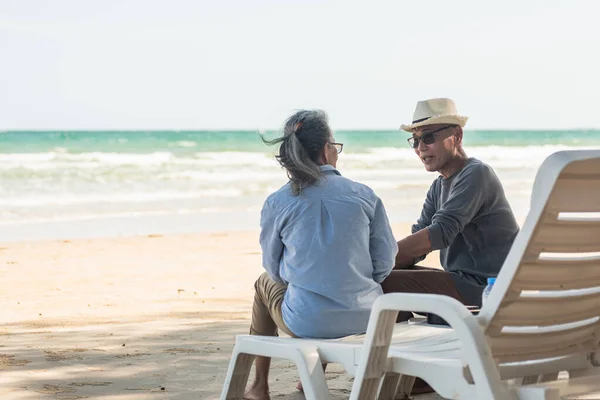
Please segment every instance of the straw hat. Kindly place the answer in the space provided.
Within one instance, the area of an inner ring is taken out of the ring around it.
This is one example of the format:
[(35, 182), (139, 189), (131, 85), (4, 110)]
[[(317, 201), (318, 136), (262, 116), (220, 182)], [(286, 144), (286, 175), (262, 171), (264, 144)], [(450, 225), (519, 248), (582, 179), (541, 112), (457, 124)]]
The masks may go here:
[(410, 132), (419, 127), (436, 124), (452, 124), (464, 127), (469, 117), (458, 115), (455, 103), (451, 99), (445, 98), (436, 98), (418, 102), (414, 111), (412, 124), (406, 125), (401, 125), (401, 129)]

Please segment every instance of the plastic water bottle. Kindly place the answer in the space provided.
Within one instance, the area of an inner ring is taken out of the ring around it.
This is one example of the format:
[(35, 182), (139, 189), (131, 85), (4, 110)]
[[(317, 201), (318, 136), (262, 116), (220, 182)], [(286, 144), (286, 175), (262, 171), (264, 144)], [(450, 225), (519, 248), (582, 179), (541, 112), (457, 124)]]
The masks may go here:
[(487, 279), (487, 285), (484, 289), (482, 295), (482, 307), (483, 305), (489, 296), (493, 288), (496, 278), (492, 277), (488, 278)]

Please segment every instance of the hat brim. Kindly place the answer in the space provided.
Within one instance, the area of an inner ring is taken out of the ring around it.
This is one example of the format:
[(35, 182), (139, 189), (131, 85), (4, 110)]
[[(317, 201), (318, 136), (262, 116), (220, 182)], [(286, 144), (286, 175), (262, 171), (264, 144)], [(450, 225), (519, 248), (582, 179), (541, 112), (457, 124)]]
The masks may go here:
[(433, 117), (421, 122), (408, 125), (401, 125), (401, 129), (408, 132), (411, 132), (415, 129), (424, 126), (438, 124), (446, 124), (459, 125), (464, 128), (468, 119), (469, 118), (465, 116), (453, 115), (441, 115)]

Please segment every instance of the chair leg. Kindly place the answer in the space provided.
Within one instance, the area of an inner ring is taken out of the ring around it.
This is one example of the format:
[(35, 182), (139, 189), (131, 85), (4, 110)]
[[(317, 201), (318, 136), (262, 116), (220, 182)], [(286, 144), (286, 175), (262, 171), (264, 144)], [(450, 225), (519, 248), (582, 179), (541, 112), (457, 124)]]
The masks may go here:
[(264, 343), (256, 342), (249, 338), (242, 337), (237, 339), (233, 352), (220, 400), (242, 400), (253, 360), (257, 355), (273, 358), (286, 359), (295, 363), (299, 373), (305, 395), (307, 400), (327, 400), (331, 399), (326, 382), (321, 360), (317, 348), (310, 345), (292, 346), (287, 343)]
[(295, 362), (300, 378), (302, 384), (305, 397), (308, 400), (325, 400), (330, 399), (329, 389), (326, 383), (325, 375), (320, 357), (316, 349), (312, 348), (298, 348), (296, 354), (291, 354), (290, 358)]
[(385, 374), (379, 395), (378, 400), (401, 400), (410, 399), (410, 396), (416, 377), (390, 372)]
[(395, 400), (400, 400), (411, 399), (410, 395), (412, 391), (416, 378), (417, 377), (406, 375), (402, 375), (399, 382), (397, 389)]
[(241, 353), (236, 349), (234, 349), (221, 396), (221, 400), (242, 400), (252, 365), (253, 362), (256, 356), (251, 354)]
[(401, 375), (399, 374), (390, 372), (385, 374), (381, 389), (379, 395), (378, 400), (394, 400), (398, 385)]

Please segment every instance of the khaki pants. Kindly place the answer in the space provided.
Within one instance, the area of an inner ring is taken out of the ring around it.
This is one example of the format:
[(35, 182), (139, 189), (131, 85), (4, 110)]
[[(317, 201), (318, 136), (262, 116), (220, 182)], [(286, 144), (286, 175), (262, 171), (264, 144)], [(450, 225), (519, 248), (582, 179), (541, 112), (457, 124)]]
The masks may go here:
[(250, 335), (274, 336), (278, 336), (278, 328), (289, 336), (296, 337), (287, 327), (283, 321), (281, 308), (285, 293), (287, 289), (286, 285), (273, 281), (266, 272), (259, 277), (255, 283), (255, 293), (250, 331)]

